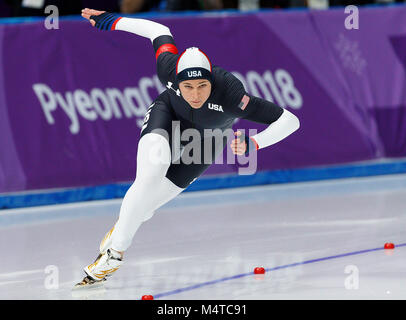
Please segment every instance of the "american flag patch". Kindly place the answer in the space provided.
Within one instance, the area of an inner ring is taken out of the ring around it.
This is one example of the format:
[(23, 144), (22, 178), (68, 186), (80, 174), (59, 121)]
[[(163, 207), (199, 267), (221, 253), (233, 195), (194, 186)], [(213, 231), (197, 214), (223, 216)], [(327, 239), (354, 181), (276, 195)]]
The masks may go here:
[(245, 95), (244, 95), (238, 107), (242, 110), (244, 110), (248, 104), (250, 100), (249, 96)]

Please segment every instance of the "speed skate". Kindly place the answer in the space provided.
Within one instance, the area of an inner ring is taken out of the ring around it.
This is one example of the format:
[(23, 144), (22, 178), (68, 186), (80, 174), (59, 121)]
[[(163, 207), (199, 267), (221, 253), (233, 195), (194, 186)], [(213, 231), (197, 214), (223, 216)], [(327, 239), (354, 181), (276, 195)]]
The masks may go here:
[[(93, 279), (92, 277), (87, 274), (86, 269), (90, 266), (88, 266), (84, 268), (86, 275), (81, 282), (80, 282), (76, 284), (75, 285), (72, 290), (83, 289), (89, 289), (98, 288), (102, 287), (106, 279), (107, 278), (104, 278), (100, 280)], [(97, 263), (97, 261), (101, 258), (102, 254), (101, 252), (98, 257), (96, 259), (93, 264)]]
[(108, 232), (107, 232), (100, 244), (99, 249), (99, 254), (93, 263), (83, 268), (86, 275), (81, 282), (77, 283), (74, 287), (74, 289), (83, 288), (96, 288), (102, 286), (107, 277), (108, 277), (113, 273), (118, 270), (122, 263), (122, 255), (114, 250), (110, 250), (111, 242), (111, 235), (114, 229), (114, 227)]
[(85, 289), (90, 289), (103, 287), (104, 281), (105, 283), (106, 279), (100, 280), (97, 281), (88, 276), (85, 276), (82, 281), (76, 284), (75, 285), (72, 289), (72, 290)]

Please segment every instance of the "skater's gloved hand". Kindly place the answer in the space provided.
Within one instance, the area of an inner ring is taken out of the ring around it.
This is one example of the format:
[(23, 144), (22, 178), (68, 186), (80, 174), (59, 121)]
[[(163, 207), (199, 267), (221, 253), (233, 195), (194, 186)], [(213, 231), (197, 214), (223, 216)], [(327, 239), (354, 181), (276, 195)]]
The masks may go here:
[(112, 30), (115, 21), (120, 17), (112, 13), (111, 13), (104, 11), (100, 11), (86, 8), (82, 10), (82, 14), (81, 14), (85, 19), (89, 20), (92, 25), (93, 26), (101, 30)]
[(242, 132), (238, 131), (233, 134), (239, 138), (237, 138), (232, 140), (230, 146), (234, 154), (241, 155), (247, 155), (254, 150), (258, 150), (258, 146), (254, 139), (241, 133)]

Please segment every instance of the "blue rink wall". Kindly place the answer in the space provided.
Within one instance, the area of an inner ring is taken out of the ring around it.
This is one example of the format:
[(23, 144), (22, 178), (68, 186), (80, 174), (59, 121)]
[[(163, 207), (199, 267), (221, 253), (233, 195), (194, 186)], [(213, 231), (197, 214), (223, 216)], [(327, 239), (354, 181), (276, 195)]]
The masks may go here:
[[(399, 160), (390, 160), (377, 162), (352, 164), (336, 166), (308, 168), (300, 169), (267, 171), (259, 172), (253, 175), (240, 175), (204, 176), (195, 181), (185, 192), (189, 192), (219, 189), (254, 186), (258, 185), (277, 184), (312, 181), (318, 180), (339, 179), (357, 177), (364, 177), (380, 175), (401, 174), (406, 173), (406, 159)], [(36, 191), (20, 193), (6, 194), (0, 195), (0, 209), (15, 208), (46, 205), (70, 203), (74, 202), (122, 198), (132, 183), (124, 183), (74, 188)]]

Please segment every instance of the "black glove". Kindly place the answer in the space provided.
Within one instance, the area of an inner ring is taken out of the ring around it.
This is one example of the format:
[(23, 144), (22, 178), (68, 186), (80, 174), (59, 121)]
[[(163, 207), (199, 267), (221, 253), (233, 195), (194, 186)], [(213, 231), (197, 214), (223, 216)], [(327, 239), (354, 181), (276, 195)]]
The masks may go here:
[(241, 134), (241, 135), (237, 137), (238, 139), (239, 137), (240, 141), (245, 141), (246, 145), (246, 148), (245, 155), (250, 155), (248, 154), (254, 150), (258, 150), (258, 146), (254, 141), (253, 139), (248, 136), (247, 136), (242, 133)]
[(95, 21), (96, 22), (95, 27), (99, 29), (100, 30), (106, 30), (104, 31), (112, 30), (112, 27), (114, 23), (120, 16), (117, 15), (112, 13), (106, 12), (96, 16), (94, 15), (90, 16), (90, 19)]

